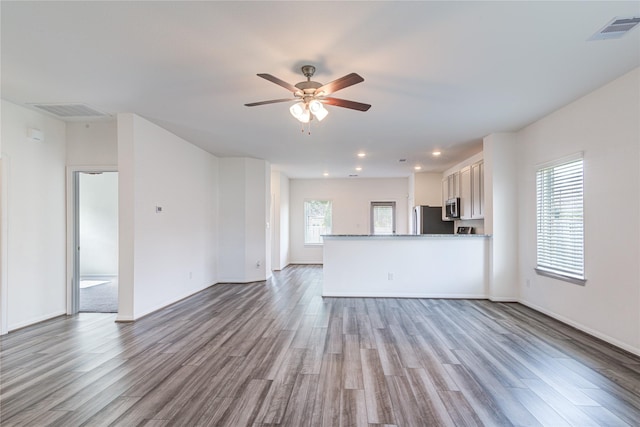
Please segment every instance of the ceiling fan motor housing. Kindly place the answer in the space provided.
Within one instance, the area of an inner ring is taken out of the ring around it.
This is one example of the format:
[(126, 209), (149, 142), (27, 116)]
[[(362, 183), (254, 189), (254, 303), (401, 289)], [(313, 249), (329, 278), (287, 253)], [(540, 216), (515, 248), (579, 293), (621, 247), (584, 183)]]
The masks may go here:
[(302, 90), (306, 94), (313, 94), (317, 88), (321, 87), (322, 85), (321, 83), (313, 81), (303, 81), (305, 82), (300, 82), (295, 85), (295, 87)]
[(316, 70), (316, 69), (314, 66), (310, 65), (305, 65), (301, 67), (301, 72), (302, 70), (303, 75), (309, 79), (313, 76)]

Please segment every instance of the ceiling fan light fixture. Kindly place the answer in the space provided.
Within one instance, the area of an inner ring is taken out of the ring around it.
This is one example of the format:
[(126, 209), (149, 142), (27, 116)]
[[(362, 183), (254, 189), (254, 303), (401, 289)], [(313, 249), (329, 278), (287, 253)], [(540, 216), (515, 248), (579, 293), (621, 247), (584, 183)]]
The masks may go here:
[(298, 102), (290, 107), (290, 111), (291, 115), (301, 122), (305, 123), (309, 122), (310, 118), (310, 114), (305, 103), (303, 102)]
[(311, 100), (309, 103), (309, 109), (314, 115), (319, 111), (323, 109), (324, 109), (321, 102), (317, 100)]
[(311, 119), (311, 115), (308, 109), (305, 109), (301, 116), (297, 119), (301, 122), (304, 123), (308, 123)]
[(315, 117), (319, 120), (317, 121), (321, 121), (328, 115), (328, 111), (327, 110), (323, 108), (323, 109), (319, 111), (319, 112), (315, 114)]
[(283, 87), (292, 93), (295, 98), (275, 99), (244, 104), (249, 107), (285, 102), (300, 101), (290, 107), (290, 112), (294, 118), (303, 123), (309, 123), (313, 118), (321, 122), (328, 114), (324, 104), (360, 111), (368, 111), (371, 105), (343, 99), (326, 96), (364, 81), (362, 77), (355, 73), (351, 73), (326, 84), (322, 84), (311, 80), (315, 72), (315, 67), (311, 65), (304, 65), (301, 69), (307, 80), (293, 85), (270, 74), (260, 72), (257, 76)]
[(312, 100), (309, 104), (309, 109), (310, 111), (318, 121), (322, 121), (328, 114), (328, 112), (324, 107), (320, 101), (316, 100)]

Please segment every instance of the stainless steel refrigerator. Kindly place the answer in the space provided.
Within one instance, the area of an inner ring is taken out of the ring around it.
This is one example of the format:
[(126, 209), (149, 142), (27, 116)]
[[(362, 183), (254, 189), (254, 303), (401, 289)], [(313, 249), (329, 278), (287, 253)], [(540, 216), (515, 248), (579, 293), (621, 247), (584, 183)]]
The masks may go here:
[(413, 226), (414, 234), (454, 234), (454, 221), (442, 221), (442, 207), (420, 206), (415, 206), (413, 210)]

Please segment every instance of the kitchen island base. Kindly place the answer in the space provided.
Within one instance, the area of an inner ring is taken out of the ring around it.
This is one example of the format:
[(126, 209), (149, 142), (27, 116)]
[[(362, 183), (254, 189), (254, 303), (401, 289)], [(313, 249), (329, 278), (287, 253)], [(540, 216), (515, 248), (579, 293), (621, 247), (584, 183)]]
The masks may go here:
[(488, 290), (490, 237), (482, 235), (432, 235), (356, 236), (333, 235), (324, 237), (323, 297), (380, 297), (403, 298), (487, 298)]

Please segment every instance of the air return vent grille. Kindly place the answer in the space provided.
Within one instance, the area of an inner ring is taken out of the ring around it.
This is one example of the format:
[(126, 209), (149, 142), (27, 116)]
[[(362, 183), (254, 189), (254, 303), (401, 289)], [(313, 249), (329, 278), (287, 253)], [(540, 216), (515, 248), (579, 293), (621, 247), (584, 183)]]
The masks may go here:
[(109, 115), (103, 112), (99, 111), (84, 104), (31, 104), (31, 106), (55, 116), (61, 119), (95, 119), (109, 117)]
[(640, 17), (630, 17), (626, 18), (615, 18), (587, 40), (600, 40), (621, 38), (623, 36), (628, 32), (640, 24)]

